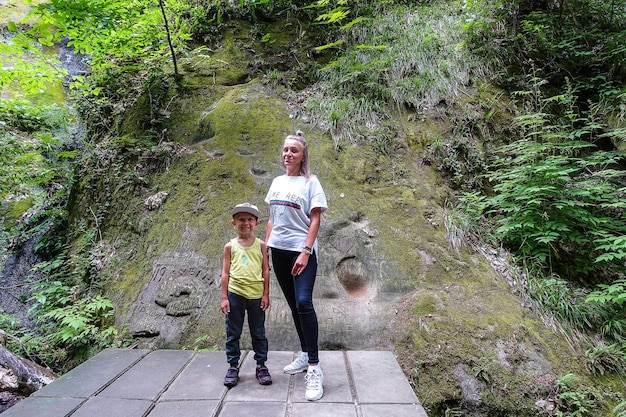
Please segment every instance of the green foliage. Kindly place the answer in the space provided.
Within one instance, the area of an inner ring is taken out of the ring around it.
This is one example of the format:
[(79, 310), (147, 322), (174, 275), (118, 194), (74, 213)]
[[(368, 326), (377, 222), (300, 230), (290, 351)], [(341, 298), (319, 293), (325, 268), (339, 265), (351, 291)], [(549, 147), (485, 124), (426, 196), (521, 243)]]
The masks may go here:
[(593, 0), (570, 0), (558, 2), (531, 2), (516, 0), (471, 0), (463, 3), (468, 16), (465, 26), (472, 49), (492, 59), (504, 60), (507, 65), (502, 78), (514, 85), (520, 85), (531, 67), (547, 80), (550, 87), (556, 91), (564, 90), (567, 78), (579, 93), (579, 105), (584, 108), (588, 99), (595, 103), (603, 99), (613, 100), (620, 96), (625, 78), (624, 64), (626, 60), (626, 30), (623, 23), (626, 18), (626, 10), (613, 1)]
[[(203, 335), (193, 340), (193, 344), (191, 348), (196, 351), (200, 352), (217, 351), (222, 347), (215, 344), (210, 344), (211, 342), (209, 335)], [(188, 349), (186, 346), (184, 349)]]
[(569, 373), (558, 379), (556, 383), (556, 410), (554, 415), (558, 417), (593, 416), (597, 408), (599, 400), (601, 399), (596, 391), (583, 386), (580, 382), (580, 378), (576, 375)]
[(45, 53), (42, 45), (50, 45), (50, 33), (39, 39), (34, 39), (26, 34), (13, 22), (9, 22), (8, 27), (10, 35), (4, 36), (0, 46), (0, 54), (2, 65), (2, 71), (0, 71), (0, 89), (5, 90), (10, 89), (14, 98), (29, 97), (35, 97), (52, 86), (60, 84), (68, 71), (61, 68), (56, 56)]
[[(323, 93), (317, 93), (309, 97), (306, 107), (306, 112), (314, 115), (316, 122), (331, 134), (336, 148), (340, 149), (344, 146), (367, 142), (367, 136), (373, 144), (377, 140), (384, 140), (384, 112), (379, 103), (363, 96), (359, 97), (349, 96), (329, 101)], [(374, 135), (376, 129), (367, 129), (362, 127), (367, 125), (378, 128), (380, 135)], [(383, 153), (388, 153), (388, 149), (383, 145)]]
[(76, 152), (68, 146), (68, 115), (67, 110), (56, 105), (30, 105), (23, 100), (0, 100), (0, 124), (2, 128), (0, 132), (0, 199), (30, 196), (36, 205), (41, 204), (41, 200), (49, 194), (65, 193), (64, 183), (71, 177), (71, 169)]
[[(463, 34), (458, 23), (463, 17), (450, 11), (442, 5), (435, 4), (411, 9), (401, 6), (380, 5), (380, 9), (375, 11), (359, 10), (362, 14), (358, 24), (344, 26), (340, 37), (325, 45), (319, 46), (318, 50), (336, 50), (342, 54), (320, 71), (319, 76), (322, 82), (318, 84), (318, 92), (308, 100), (306, 110), (317, 122), (320, 127), (330, 133), (337, 147), (379, 140), (379, 132), (385, 132), (384, 126), (391, 108), (407, 109), (420, 115), (428, 111), (442, 102), (454, 103), (457, 97), (462, 94), (471, 74), (484, 74), (488, 69), (464, 47)], [(461, 149), (465, 143), (467, 149), (473, 149), (466, 154), (476, 155), (474, 144), (460, 131), (452, 133), (458, 141), (457, 149)], [(358, 125), (367, 127), (359, 129)]]
[[(597, 358), (600, 358), (599, 363), (605, 362), (604, 357), (615, 357), (619, 358), (618, 363), (626, 363), (623, 361), (626, 357), (626, 279), (621, 278), (614, 281), (610, 284), (598, 284), (595, 290), (588, 294), (585, 301), (592, 305), (596, 305), (601, 314), (600, 315), (599, 331), (603, 338), (613, 344), (606, 346), (601, 346), (597, 349), (589, 353), (594, 356), (590, 363), (598, 362)], [(616, 367), (615, 366), (594, 366), (594, 369), (598, 369), (603, 372), (605, 368), (611, 369)], [(616, 368), (626, 374), (626, 368), (620, 366)]]
[(105, 327), (106, 320), (112, 316), (114, 307), (110, 301), (101, 296), (97, 296), (92, 298), (78, 300), (72, 304), (56, 308), (43, 314), (41, 318), (53, 320), (58, 325), (58, 330), (55, 332), (53, 341), (59, 343), (63, 344), (71, 348), (80, 347), (91, 344), (95, 342), (97, 347), (105, 347), (117, 337), (117, 332), (114, 327)]
[[(532, 90), (525, 101), (532, 107), (540, 106), (537, 112), (520, 115), (516, 118), (517, 126), (525, 134), (522, 139), (502, 147), (494, 158), (493, 169), (487, 176), (492, 183), (495, 195), (487, 199), (487, 213), (499, 224), (494, 234), (524, 258), (536, 259), (548, 268), (571, 279), (625, 270), (622, 260), (626, 254), (622, 237), (626, 230), (623, 214), (625, 189), (620, 185), (621, 171), (613, 169), (621, 158), (620, 153), (600, 150), (593, 145), (593, 140), (601, 126), (594, 120), (576, 113), (570, 105), (574, 102), (568, 94), (541, 99)], [(563, 106), (565, 117), (553, 116), (540, 110), (549, 106)]]
[(19, 320), (8, 314), (5, 314), (0, 308), (0, 339), (3, 345), (12, 352), (20, 356), (28, 358), (34, 362), (46, 366), (58, 359), (66, 355), (62, 352), (54, 352), (46, 341), (45, 336), (23, 327)]
[(584, 303), (586, 293), (582, 290), (562, 279), (555, 277), (542, 278), (530, 277), (527, 282), (528, 292), (534, 302), (543, 311), (547, 311), (555, 317), (558, 322), (570, 329), (578, 331), (589, 331), (593, 323), (593, 319), (595, 312), (592, 305)]
[(37, 346), (33, 347), (34, 353), (55, 369), (62, 369), (75, 361), (89, 356), (92, 352), (96, 352), (105, 347), (116, 346), (123, 342), (123, 337), (113, 325), (112, 320), (114, 313), (114, 307), (111, 301), (100, 295), (83, 294), (82, 286), (69, 283), (71, 275), (67, 275), (69, 263), (62, 255), (51, 262), (45, 262), (38, 265), (39, 270), (45, 272), (50, 278), (39, 282), (35, 285), (36, 291), (33, 296), (34, 305), (29, 312), (37, 318), (40, 327), (36, 334), (42, 345), (46, 346), (47, 351), (39, 351)]
[[(445, 139), (438, 136), (430, 139), (424, 157), (424, 161), (435, 164), (437, 169), (447, 174), (450, 182), (455, 188), (462, 189), (482, 189), (487, 166), (483, 153), (470, 132), (461, 132), (457, 127), (451, 136)], [(455, 126), (467, 126), (460, 120), (459, 123), (454, 123)]]
[(621, 192), (612, 180), (619, 172), (604, 170), (597, 171), (598, 167), (615, 164), (617, 157), (614, 153), (600, 152), (587, 156), (582, 153), (593, 145), (586, 142), (572, 141), (561, 143), (541, 142), (527, 138), (501, 148), (502, 156), (495, 160), (498, 168), (487, 176), (495, 183), (493, 190), (498, 194), (489, 199), (490, 213), (495, 215), (500, 225), (495, 231), (496, 235), (524, 257), (534, 258), (557, 270), (563, 270), (575, 261), (575, 267), (572, 272), (586, 274), (603, 266), (621, 269), (620, 262), (613, 262), (626, 254), (619, 243), (619, 236), (626, 231), (623, 220), (613, 215), (612, 207), (623, 205), (620, 199)]
[[(98, 76), (115, 74), (119, 71), (137, 70), (161, 64), (168, 56), (167, 52), (169, 48), (160, 8), (152, 2), (144, 0), (125, 1), (93, 0), (51, 0), (35, 7), (33, 11), (39, 18), (30, 33), (40, 39), (44, 38), (53, 41), (58, 41), (64, 37), (69, 37), (70, 41), (68, 45), (73, 47), (76, 52), (90, 57), (89, 64), (94, 75)], [(182, 42), (189, 39), (188, 34), (179, 31), (173, 33), (172, 42), (180, 47)], [(173, 1), (174, 6), (180, 2)]]
[(626, 279), (619, 279), (610, 284), (598, 284), (597, 289), (588, 295), (586, 299), (587, 302), (597, 302), (602, 304), (607, 303), (613, 303), (620, 307), (626, 307)]
[[(603, 375), (606, 373), (614, 373), (620, 375), (626, 375), (626, 344), (622, 343), (615, 343), (608, 345), (601, 344), (596, 346), (591, 347), (585, 351), (585, 363), (587, 368), (592, 374)], [(622, 329), (621, 334), (624, 335), (624, 329)]]
[(5, 130), (17, 130), (21, 132), (30, 133), (40, 131), (55, 131), (62, 130), (67, 128), (69, 115), (67, 110), (56, 104), (35, 104), (31, 101), (23, 99), (2, 99), (0, 102), (0, 126)]

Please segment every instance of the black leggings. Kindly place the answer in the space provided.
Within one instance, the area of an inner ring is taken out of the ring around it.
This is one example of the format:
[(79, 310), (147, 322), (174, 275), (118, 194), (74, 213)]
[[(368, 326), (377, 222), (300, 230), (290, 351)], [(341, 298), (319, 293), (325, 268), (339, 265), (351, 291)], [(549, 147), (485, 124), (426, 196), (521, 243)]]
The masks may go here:
[(317, 265), (316, 253), (311, 254), (307, 265), (302, 274), (294, 277), (291, 272), (293, 266), (300, 252), (283, 250), (271, 248), (272, 264), (279, 284), (290, 308), (300, 343), (302, 352), (308, 352), (309, 364), (319, 363), (318, 352), (318, 320), (313, 304), (313, 289), (316, 277)]

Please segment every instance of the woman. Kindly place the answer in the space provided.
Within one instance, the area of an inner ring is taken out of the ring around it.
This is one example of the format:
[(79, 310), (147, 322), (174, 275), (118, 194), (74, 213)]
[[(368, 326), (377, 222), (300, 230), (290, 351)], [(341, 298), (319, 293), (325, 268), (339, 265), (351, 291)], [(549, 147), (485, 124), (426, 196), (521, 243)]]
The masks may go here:
[(277, 279), (291, 311), (301, 347), (301, 351), (292, 363), (284, 367), (284, 373), (294, 374), (307, 370), (305, 399), (312, 401), (319, 400), (323, 394), (323, 376), (318, 357), (318, 322), (312, 299), (317, 267), (317, 238), (322, 214), (327, 208), (326, 196), (318, 179), (309, 172), (309, 162), (307, 141), (299, 130), (296, 135), (288, 135), (284, 141), (281, 160), (286, 173), (274, 179), (265, 200), (270, 206), (270, 215), (265, 239), (271, 251), (272, 262)]

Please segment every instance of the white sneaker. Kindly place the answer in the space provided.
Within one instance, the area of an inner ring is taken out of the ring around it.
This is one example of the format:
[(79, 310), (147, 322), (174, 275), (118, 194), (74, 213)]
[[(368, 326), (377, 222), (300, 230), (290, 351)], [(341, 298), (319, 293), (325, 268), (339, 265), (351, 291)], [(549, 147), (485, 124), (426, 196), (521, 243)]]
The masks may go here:
[(284, 373), (291, 374), (296, 374), (304, 371), (308, 369), (308, 352), (299, 352), (295, 360), (291, 363), (283, 368)]
[(308, 367), (308, 371), (305, 377), (306, 385), (305, 399), (309, 401), (315, 401), (320, 399), (323, 395), (323, 375), (320, 365)]

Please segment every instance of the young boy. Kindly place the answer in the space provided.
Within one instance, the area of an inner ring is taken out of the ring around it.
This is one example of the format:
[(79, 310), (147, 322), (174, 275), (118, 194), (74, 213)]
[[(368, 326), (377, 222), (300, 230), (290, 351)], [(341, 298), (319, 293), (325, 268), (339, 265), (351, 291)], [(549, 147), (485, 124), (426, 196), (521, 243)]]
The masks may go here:
[(232, 223), (236, 228), (238, 236), (232, 239), (224, 246), (223, 263), (221, 278), (222, 295), (221, 312), (225, 315), (226, 333), (226, 352), (229, 368), (224, 379), (224, 385), (230, 388), (239, 382), (240, 340), (246, 312), (247, 311), (256, 368), (256, 378), (261, 385), (269, 385), (273, 382), (265, 363), (268, 353), (268, 341), (265, 334), (265, 311), (269, 306), (269, 277), (270, 273), (267, 247), (264, 241), (254, 236), (254, 231), (259, 224), (259, 212), (257, 207), (247, 202), (235, 206), (232, 211)]

